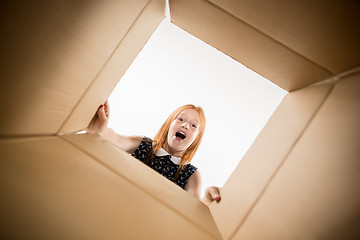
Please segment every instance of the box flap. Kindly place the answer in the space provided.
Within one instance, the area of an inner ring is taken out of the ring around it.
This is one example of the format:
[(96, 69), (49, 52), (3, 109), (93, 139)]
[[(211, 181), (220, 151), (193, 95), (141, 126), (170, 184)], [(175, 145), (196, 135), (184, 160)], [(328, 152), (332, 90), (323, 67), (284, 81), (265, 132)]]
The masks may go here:
[(6, 118), (2, 117), (0, 123), (0, 136), (55, 134), (103, 67), (120, 41), (126, 34), (148, 1), (141, 0), (139, 1), (93, 1), (81, 2), (75, 1), (17, 2), (6, 1), (6, 4), (2, 4), (0, 17), (2, 24), (2, 36), (0, 45), (2, 54), (1, 66), (2, 78), (0, 85), (0, 111), (6, 114)]
[(96, 134), (72, 134), (70, 135), (64, 135), (63, 138), (89, 155), (111, 170), (133, 184), (135, 186), (159, 201), (178, 214), (182, 216), (194, 225), (206, 231), (210, 232), (213, 238), (220, 238), (219, 233), (209, 210), (206, 206), (178, 186), (130, 155)]
[[(182, 203), (176, 202), (181, 209), (173, 209), (152, 195), (144, 191), (141, 186), (134, 184), (137, 180), (131, 181), (68, 142), (58, 137), (40, 137), (34, 138), (0, 140), (0, 180), (1, 202), (0, 207), (2, 218), (0, 226), (2, 239), (149, 239), (220, 239), (215, 235), (211, 234), (213, 230), (200, 227), (205, 218), (211, 218), (209, 211), (200, 202), (194, 203), (192, 198), (181, 198)], [(195, 209), (200, 207), (200, 211), (193, 211), (194, 219), (203, 219), (195, 225), (193, 218), (189, 219), (179, 213), (182, 208), (186, 209), (186, 204), (197, 205), (189, 207)], [(120, 155), (117, 161), (126, 161), (125, 157)], [(130, 179), (137, 179), (142, 178), (133, 174)], [(121, 164), (126, 167), (121, 171), (132, 169)], [(95, 145), (105, 145), (98, 141)], [(202, 216), (197, 216), (198, 212), (202, 212)], [(109, 147), (104, 146), (104, 150), (109, 150)], [(114, 161), (114, 153), (111, 160)], [(156, 177), (151, 179), (157, 181)], [(172, 192), (171, 188), (166, 190)]]
[(332, 84), (325, 84), (292, 92), (286, 95), (286, 96), (239, 164), (227, 181), (222, 189), (222, 199), (220, 203), (210, 205), (210, 209), (213, 215), (220, 232), (224, 239), (229, 239), (242, 224), (253, 207), (266, 189), (268, 183), (278, 170), (319, 108), (325, 100), (332, 88)]
[(172, 22), (202, 40), (223, 52), (286, 90), (291, 91), (304, 87), (316, 82), (321, 81), (335, 73), (346, 70), (360, 65), (360, 31), (357, 25), (360, 5), (355, 1), (321, 1), (316, 3), (303, 1), (282, 1), (270, 4), (265, 1), (240, 1), (228, 0), (222, 1), (214, 0), (210, 1), (200, 0), (177, 0), (170, 2), (171, 18)]
[(270, 3), (265, 0), (209, 0), (211, 2), (255, 28), (310, 60), (334, 73), (338, 73), (360, 65), (360, 36), (359, 19), (360, 5), (358, 1), (333, 1), (329, 0), (307, 1), (288, 1), (282, 0)]
[(331, 93), (288, 156), (284, 164), (270, 183), (268, 187), (251, 211), (243, 225), (234, 236), (234, 239), (268, 239), (270, 235), (272, 239), (357, 239), (360, 235), (360, 203), (359, 172), (360, 140), (359, 136), (360, 128), (360, 114), (359, 110), (360, 100), (360, 73), (346, 78), (338, 82)]
[(143, 9), (123, 38), (119, 42), (116, 48), (92, 83), (78, 101), (73, 110), (59, 130), (57, 134), (61, 135), (78, 131), (85, 129), (88, 125), (97, 109), (100, 104), (103, 104), (133, 61), (157, 27), (158, 25), (165, 16), (165, 0), (151, 0)]

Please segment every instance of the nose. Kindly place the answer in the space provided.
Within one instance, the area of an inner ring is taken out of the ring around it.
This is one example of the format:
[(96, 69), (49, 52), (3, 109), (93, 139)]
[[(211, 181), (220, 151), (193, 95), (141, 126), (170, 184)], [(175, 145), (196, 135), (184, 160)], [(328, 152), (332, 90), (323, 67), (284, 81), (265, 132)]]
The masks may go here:
[(188, 122), (184, 122), (181, 126), (186, 129), (189, 129), (189, 123)]

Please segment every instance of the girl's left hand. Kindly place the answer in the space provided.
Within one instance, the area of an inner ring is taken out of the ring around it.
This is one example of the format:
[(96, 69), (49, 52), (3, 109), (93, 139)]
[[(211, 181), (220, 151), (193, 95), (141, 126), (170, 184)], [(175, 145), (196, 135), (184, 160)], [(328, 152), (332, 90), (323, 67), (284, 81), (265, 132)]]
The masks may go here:
[(211, 186), (207, 188), (205, 192), (205, 197), (202, 199), (200, 200), (207, 206), (208, 206), (215, 200), (217, 202), (218, 202), (222, 199), (221, 198), (220, 192), (221, 188), (215, 186)]

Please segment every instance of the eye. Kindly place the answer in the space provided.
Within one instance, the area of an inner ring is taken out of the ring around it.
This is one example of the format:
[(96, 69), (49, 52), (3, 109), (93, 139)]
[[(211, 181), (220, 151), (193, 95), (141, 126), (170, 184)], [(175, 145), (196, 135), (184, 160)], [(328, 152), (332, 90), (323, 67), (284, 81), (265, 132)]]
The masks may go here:
[(183, 118), (178, 118), (178, 120), (182, 122), (183, 120)]
[(197, 125), (195, 124), (190, 125), (195, 128), (197, 128)]

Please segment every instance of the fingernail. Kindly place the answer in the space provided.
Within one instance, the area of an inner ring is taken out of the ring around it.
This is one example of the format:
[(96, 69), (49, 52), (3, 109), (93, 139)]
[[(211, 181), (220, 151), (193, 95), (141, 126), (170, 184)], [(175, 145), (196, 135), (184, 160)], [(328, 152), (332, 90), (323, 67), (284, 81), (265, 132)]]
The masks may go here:
[(220, 201), (221, 197), (220, 196), (216, 196), (214, 199), (214, 200), (219, 201)]
[(104, 105), (100, 105), (100, 109), (104, 107)]

